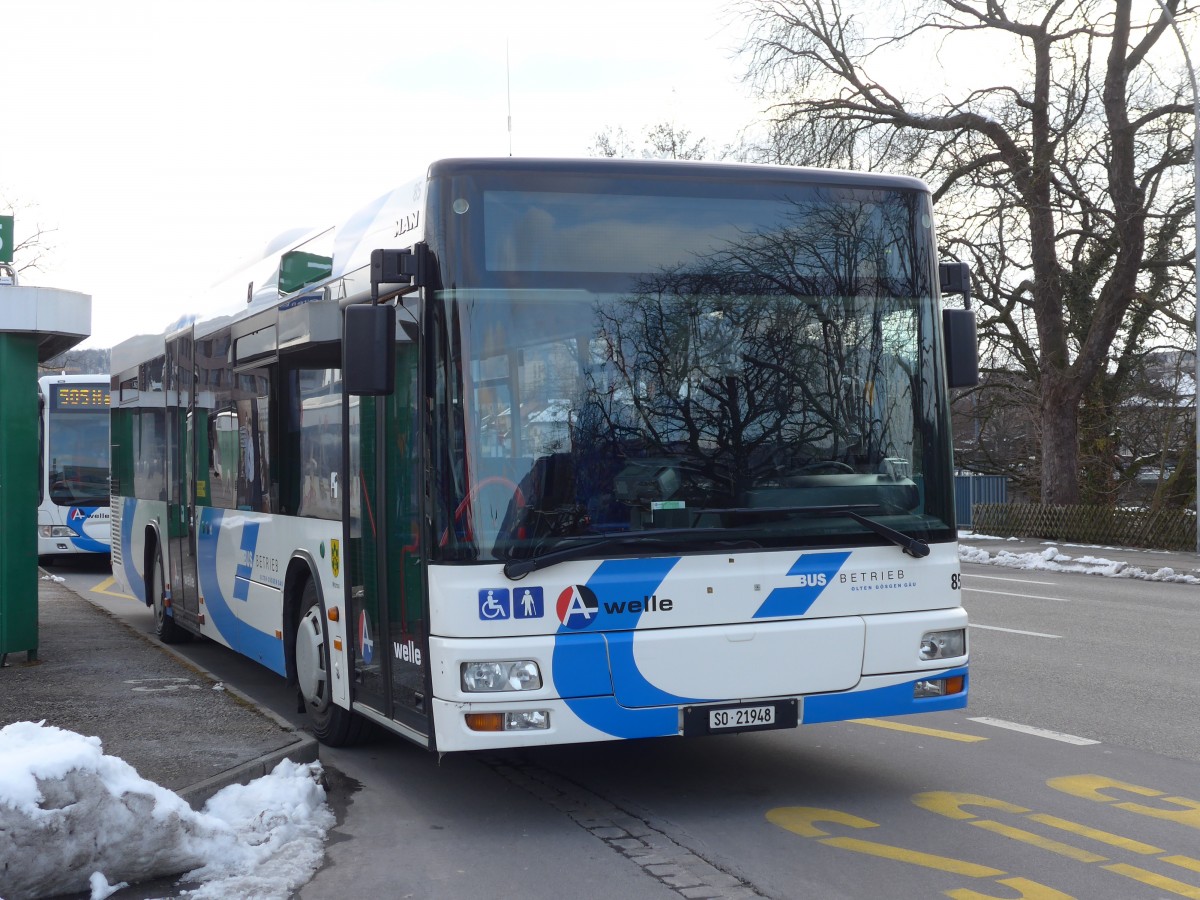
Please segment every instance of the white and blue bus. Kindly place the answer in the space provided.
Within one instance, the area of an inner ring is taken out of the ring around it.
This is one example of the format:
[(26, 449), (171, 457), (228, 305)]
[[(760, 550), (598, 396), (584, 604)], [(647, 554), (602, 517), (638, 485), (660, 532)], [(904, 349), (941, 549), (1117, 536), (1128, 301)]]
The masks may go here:
[(930, 190), (916, 178), (803, 169), (676, 162), (506, 159), (444, 160), (330, 228), (295, 240), (216, 293), (211, 315), (158, 337), (140, 336), (113, 349), (113, 574), (151, 607), (164, 642), (206, 635), (295, 683), (316, 735), (328, 744), (352, 743), (376, 724), (438, 752), (795, 727), (799, 724), (962, 708), (968, 700), (967, 618), (960, 601), (948, 390), (974, 380), (974, 323), (970, 310), (943, 308), (941, 294), (962, 285), (963, 267), (937, 262)]
[(102, 374), (45, 375), (38, 380), (39, 402), (39, 464), (38, 555), (40, 563), (48, 563), (68, 556), (108, 554), (110, 537), (109, 454), (109, 385), (107, 376)]

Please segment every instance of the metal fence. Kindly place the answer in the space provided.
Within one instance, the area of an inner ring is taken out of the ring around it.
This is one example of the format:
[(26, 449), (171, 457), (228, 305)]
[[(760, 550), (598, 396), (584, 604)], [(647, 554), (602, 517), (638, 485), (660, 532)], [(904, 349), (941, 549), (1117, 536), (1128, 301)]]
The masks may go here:
[(959, 528), (974, 529), (974, 507), (979, 504), (1007, 504), (1007, 480), (1005, 476), (969, 475), (955, 475), (955, 499), (957, 524)]

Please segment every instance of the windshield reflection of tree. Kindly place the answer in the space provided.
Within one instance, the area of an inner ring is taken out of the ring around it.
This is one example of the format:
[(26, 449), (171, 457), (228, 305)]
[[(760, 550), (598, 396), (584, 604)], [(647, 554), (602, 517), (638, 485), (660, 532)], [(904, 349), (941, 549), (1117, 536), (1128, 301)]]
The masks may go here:
[(613, 305), (597, 307), (601, 364), (588, 373), (585, 408), (576, 421), (578, 443), (596, 448), (608, 447), (612, 457), (664, 457), (677, 463), (682, 483), (670, 499), (710, 506), (744, 506), (749, 488), (796, 483), (795, 478), (819, 473), (884, 472), (885, 460), (912, 462), (914, 437), (913, 380), (918, 337), (915, 298), (928, 293), (927, 280), (911, 243), (911, 210), (903, 205), (861, 204), (798, 206), (786, 228), (753, 236), (695, 266), (677, 268), (642, 280), (637, 290)]

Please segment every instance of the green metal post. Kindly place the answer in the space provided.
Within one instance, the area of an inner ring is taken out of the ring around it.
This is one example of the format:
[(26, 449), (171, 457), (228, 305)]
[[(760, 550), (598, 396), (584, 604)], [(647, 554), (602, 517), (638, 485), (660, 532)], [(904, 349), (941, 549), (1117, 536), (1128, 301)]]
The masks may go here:
[(38, 617), (37, 542), (36, 537), (38, 493), (36, 474), (38, 470), (37, 385), (38, 338), (32, 334), (0, 333), (0, 657), (12, 652), (26, 651), (29, 661), (36, 660), (38, 644)]

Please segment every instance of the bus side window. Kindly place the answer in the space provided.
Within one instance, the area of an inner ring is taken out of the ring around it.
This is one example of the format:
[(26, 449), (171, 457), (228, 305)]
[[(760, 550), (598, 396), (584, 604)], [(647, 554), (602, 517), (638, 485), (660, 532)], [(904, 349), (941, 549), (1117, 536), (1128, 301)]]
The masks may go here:
[(239, 452), (237, 486), (237, 508), (249, 511), (272, 512), (270, 460), (268, 398), (269, 380), (265, 370), (258, 370), (248, 373), (239, 373), (235, 404)]
[(342, 429), (342, 391), (341, 372), (337, 369), (304, 369), (299, 371), (299, 461), (301, 485), (298, 511), (300, 515), (332, 519), (341, 518), (341, 499), (343, 487), (341, 483)]

